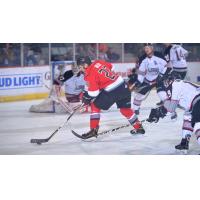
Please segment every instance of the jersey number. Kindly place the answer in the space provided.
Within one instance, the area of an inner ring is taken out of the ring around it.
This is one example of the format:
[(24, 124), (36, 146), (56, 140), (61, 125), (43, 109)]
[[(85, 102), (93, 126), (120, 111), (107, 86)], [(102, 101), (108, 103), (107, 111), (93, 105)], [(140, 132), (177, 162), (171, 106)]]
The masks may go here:
[(99, 74), (104, 74), (105, 76), (106, 77), (112, 80), (116, 79), (115, 78), (115, 74), (114, 76), (111, 71), (107, 70), (105, 66), (97, 72), (101, 73)]
[(180, 62), (181, 58), (184, 60), (185, 60), (185, 55), (181, 52), (183, 51), (178, 52), (176, 49), (176, 54), (177, 60), (179, 60)]

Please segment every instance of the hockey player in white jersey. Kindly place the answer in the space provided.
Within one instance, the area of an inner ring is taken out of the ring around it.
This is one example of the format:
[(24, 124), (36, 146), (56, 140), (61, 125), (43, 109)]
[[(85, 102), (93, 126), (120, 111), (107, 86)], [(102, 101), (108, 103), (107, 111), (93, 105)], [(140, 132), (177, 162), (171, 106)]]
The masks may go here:
[(187, 65), (186, 58), (188, 54), (188, 51), (181, 46), (180, 44), (175, 44), (167, 43), (165, 44), (166, 48), (164, 54), (165, 57), (168, 63), (169, 67), (171, 67), (173, 71), (173, 73), (179, 75), (179, 78), (180, 76), (182, 80), (185, 79), (187, 72)]
[(167, 63), (163, 56), (157, 52), (154, 53), (154, 49), (152, 44), (148, 43), (144, 46), (145, 55), (140, 58), (139, 64), (139, 68), (137, 73), (137, 77), (132, 78), (131, 77), (129, 81), (130, 89), (134, 89), (135, 93), (133, 104), (133, 107), (135, 111), (135, 113), (139, 114), (139, 111), (142, 101), (146, 99), (150, 92), (152, 88), (156, 87), (157, 89), (157, 93), (161, 101), (163, 101), (166, 97), (166, 92), (163, 91), (161, 81), (162, 81), (162, 77), (168, 73)]
[(185, 81), (178, 79), (180, 80), (175, 80), (174, 76), (170, 75), (169, 77), (164, 80), (164, 83), (169, 92), (170, 93), (169, 98), (164, 101), (164, 105), (155, 109), (152, 109), (148, 120), (150, 122), (158, 122), (159, 118), (162, 118), (166, 116), (167, 112), (174, 113), (178, 105), (182, 107), (185, 111), (183, 119), (182, 134), (182, 138), (181, 143), (175, 146), (176, 149), (181, 150), (188, 150), (189, 148), (189, 141), (192, 134), (193, 133), (195, 133), (199, 146), (200, 144), (200, 86), (197, 85), (190, 82)]

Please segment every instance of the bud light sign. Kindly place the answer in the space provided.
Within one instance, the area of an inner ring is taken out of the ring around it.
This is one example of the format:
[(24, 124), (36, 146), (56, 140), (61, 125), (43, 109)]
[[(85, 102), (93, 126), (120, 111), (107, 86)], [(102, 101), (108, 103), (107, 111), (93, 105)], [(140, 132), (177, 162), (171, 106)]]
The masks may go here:
[(16, 89), (31, 88), (41, 87), (43, 86), (42, 81), (42, 73), (32, 73), (30, 74), (14, 74), (4, 75), (0, 75), (0, 90)]

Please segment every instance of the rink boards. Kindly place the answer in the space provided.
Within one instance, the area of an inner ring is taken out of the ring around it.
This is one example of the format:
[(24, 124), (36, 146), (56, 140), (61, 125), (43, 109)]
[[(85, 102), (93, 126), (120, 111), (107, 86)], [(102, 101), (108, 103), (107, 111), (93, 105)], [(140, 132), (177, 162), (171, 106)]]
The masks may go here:
[[(21, 100), (26, 100), (39, 99), (47, 97), (49, 92), (49, 88), (51, 83), (50, 76), (50, 66), (35, 66), (33, 67), (20, 67), (0, 68), (0, 102), (5, 102)], [(196, 83), (200, 82), (200, 62), (189, 62), (188, 65), (188, 74), (186, 79), (189, 81), (196, 82)], [(113, 68), (116, 73), (120, 75), (125, 79), (126, 79), (131, 70), (131, 69), (135, 67), (135, 63), (113, 63)]]

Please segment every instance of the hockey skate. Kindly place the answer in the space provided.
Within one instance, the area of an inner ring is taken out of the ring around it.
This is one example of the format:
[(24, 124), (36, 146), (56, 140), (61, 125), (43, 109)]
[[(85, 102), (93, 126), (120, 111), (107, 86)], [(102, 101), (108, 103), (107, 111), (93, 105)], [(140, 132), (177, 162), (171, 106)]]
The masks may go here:
[(177, 113), (175, 112), (171, 114), (171, 119), (172, 121), (176, 121), (178, 116), (177, 117)]
[(181, 143), (175, 146), (175, 148), (176, 150), (185, 154), (187, 154), (189, 149), (189, 146), (190, 136), (185, 137), (187, 138), (182, 138)]
[(134, 129), (129, 132), (133, 135), (138, 135), (145, 134), (145, 131), (142, 125), (141, 123), (141, 125), (138, 129)]
[(82, 139), (88, 139), (94, 137), (96, 137), (97, 139), (98, 133), (98, 129), (100, 128), (96, 127), (98, 128), (93, 128), (88, 132), (84, 134), (82, 134)]

